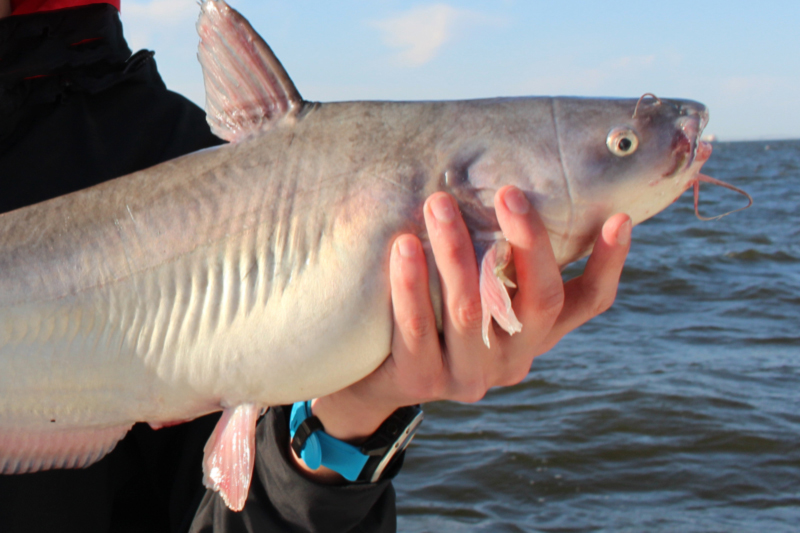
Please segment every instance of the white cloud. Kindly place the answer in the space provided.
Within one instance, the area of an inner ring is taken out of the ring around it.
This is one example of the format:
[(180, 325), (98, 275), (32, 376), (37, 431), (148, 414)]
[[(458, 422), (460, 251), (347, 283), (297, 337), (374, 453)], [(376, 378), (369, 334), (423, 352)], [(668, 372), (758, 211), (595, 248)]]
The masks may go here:
[(192, 19), (198, 17), (199, 9), (197, 1), (193, 0), (156, 0), (144, 1), (126, 0), (122, 5), (122, 11), (126, 17), (142, 21), (148, 21), (160, 25), (168, 25), (178, 23), (183, 23), (187, 18)]
[(473, 11), (460, 9), (442, 3), (424, 6), (420, 6), (388, 18), (369, 23), (381, 31), (383, 41), (388, 47), (402, 50), (395, 56), (399, 62), (407, 66), (420, 66), (430, 61), (436, 56), (443, 46), (454, 39), (459, 31), (469, 26), (493, 21)]
[(199, 8), (196, 0), (125, 0), (121, 6), (121, 17), (125, 27), (126, 37), (132, 48), (153, 48), (156, 42), (162, 40), (163, 36), (173, 33), (177, 30), (180, 35), (191, 35), (194, 31), (194, 24), (199, 14)]
[(144, 48), (157, 51), (156, 58), (160, 74), (169, 88), (183, 94), (200, 105), (204, 100), (204, 94), (201, 71), (196, 58), (196, 51), (198, 40), (195, 24), (200, 12), (198, 0), (124, 0), (121, 5), (121, 14), (126, 40), (133, 51)]

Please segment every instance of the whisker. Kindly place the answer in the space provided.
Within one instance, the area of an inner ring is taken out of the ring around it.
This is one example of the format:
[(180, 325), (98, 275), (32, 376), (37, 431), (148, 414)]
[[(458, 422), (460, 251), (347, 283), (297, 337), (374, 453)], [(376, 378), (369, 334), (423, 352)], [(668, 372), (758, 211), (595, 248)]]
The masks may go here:
[[(702, 174), (699, 174), (693, 184), (694, 192), (694, 207), (696, 216), (701, 220), (706, 221), (716, 220), (733, 213), (749, 208), (753, 203), (752, 197), (745, 191), (722, 181)], [(747, 197), (749, 202), (746, 206), (712, 217), (705, 217), (700, 214), (698, 209), (699, 197), (699, 186), (701, 181), (726, 188), (734, 191)]]

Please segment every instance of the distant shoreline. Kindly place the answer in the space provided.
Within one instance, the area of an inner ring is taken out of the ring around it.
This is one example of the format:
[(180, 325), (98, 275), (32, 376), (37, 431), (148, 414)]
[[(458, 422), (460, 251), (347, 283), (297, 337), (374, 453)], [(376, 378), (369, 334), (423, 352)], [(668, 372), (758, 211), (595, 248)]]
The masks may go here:
[(768, 138), (746, 139), (727, 139), (718, 137), (711, 141), (709, 141), (713, 144), (726, 143), (742, 143), (765, 142), (769, 142), (773, 143), (780, 142), (796, 142), (800, 141), (800, 138)]

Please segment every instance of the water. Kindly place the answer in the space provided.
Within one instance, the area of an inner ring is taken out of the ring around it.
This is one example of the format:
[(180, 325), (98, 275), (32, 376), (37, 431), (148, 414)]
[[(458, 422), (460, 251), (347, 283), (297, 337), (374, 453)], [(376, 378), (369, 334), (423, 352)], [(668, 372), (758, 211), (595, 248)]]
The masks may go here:
[[(697, 221), (689, 194), (655, 218), (634, 229), (632, 248), (614, 308), (566, 337), (553, 351), (538, 358), (526, 380), (516, 387), (493, 391), (478, 405), (439, 403), (426, 406), (426, 419), (397, 481), (400, 531), (521, 531), (778, 532), (800, 531), (800, 210), (800, 141), (718, 143), (703, 171), (748, 191), (756, 201), (752, 208), (714, 222)], [(701, 212), (709, 216), (740, 207), (742, 196), (705, 185), (701, 189)], [(570, 268), (566, 275), (575, 275), (580, 268)]]

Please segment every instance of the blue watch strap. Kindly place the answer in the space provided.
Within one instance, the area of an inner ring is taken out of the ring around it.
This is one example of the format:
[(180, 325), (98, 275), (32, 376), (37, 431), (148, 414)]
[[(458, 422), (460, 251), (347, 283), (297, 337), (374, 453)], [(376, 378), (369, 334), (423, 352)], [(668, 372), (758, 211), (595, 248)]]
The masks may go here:
[[(324, 428), (317, 418), (312, 415), (311, 406), (311, 400), (303, 402), (298, 402), (293, 405), (290, 420), (290, 435), (293, 440), (292, 445), (296, 452), (294, 436), (299, 433), (300, 438), (305, 436), (304, 442), (300, 443), (300, 450), (298, 454), (309, 468), (316, 470), (321, 464), (337, 472), (349, 481), (356, 481), (361, 473), (369, 457), (361, 452), (359, 448), (332, 437), (324, 432)], [(305, 423), (309, 419), (315, 420), (315, 422)]]

